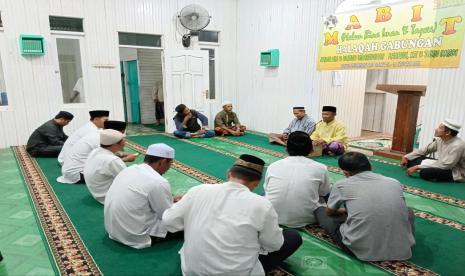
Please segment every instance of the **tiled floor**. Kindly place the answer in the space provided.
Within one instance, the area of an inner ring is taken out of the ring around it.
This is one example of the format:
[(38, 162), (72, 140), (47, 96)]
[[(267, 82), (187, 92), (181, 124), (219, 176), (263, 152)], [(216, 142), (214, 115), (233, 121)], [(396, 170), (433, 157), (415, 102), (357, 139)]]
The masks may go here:
[(46, 248), (46, 244), (39, 230), (39, 226), (29, 199), (27, 189), (23, 181), (12, 151), (9, 149), (1, 149), (0, 152), (0, 244), (0, 250), (4, 258), (0, 266), (0, 275), (56, 275), (54, 268)]

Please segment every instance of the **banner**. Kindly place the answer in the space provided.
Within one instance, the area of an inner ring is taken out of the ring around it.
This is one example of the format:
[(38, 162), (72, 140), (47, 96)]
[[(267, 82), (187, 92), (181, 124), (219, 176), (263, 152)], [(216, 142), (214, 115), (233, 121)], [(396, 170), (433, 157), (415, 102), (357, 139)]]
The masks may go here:
[(379, 4), (371, 8), (365, 8), (333, 15), (325, 19), (324, 28), (319, 50), (317, 69), (322, 70), (377, 69), (402, 68), (428, 68), (455, 67), (459, 66), (465, 30), (465, 0), (428, 0), (426, 1), (403, 1), (389, 5)]

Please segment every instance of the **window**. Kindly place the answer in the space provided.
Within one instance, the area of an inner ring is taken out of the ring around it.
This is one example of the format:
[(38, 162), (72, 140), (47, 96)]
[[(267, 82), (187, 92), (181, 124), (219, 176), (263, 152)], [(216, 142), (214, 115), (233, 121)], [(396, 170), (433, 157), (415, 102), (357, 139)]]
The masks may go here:
[(85, 101), (84, 87), (82, 69), (80, 47), (80, 43), (79, 39), (61, 38), (57, 38), (57, 48), (61, 82), (63, 99), (64, 103), (84, 103)]
[(78, 32), (84, 32), (83, 25), (83, 19), (79, 18), (60, 17), (56, 16), (49, 16), (49, 19), (50, 29), (56, 31)]
[[(217, 31), (198, 31), (198, 38), (199, 42), (204, 42), (219, 43), (219, 32)], [(196, 32), (191, 32), (191, 34), (195, 33)]]
[(209, 99), (215, 99), (216, 93), (216, 80), (215, 75), (216, 77), (215, 66), (215, 49), (209, 48), (203, 48), (200, 50), (204, 50), (208, 51), (209, 63)]
[(118, 34), (119, 38), (119, 43), (120, 45), (131, 46), (154, 47), (160, 48), (161, 46), (161, 36), (159, 35), (144, 34), (130, 33), (123, 33), (121, 32)]
[(0, 106), (8, 106), (8, 101), (6, 89), (4, 76), (3, 71), (3, 67), (1, 57), (0, 55)]

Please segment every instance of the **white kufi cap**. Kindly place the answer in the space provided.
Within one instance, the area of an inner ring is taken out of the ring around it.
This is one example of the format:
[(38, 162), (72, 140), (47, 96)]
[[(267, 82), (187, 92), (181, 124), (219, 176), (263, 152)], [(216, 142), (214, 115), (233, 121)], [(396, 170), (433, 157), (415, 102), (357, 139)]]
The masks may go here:
[(459, 122), (456, 121), (452, 119), (447, 118), (449, 119), (446, 119), (441, 123), (450, 129), (457, 131), (459, 131), (461, 128), (462, 127)]
[(232, 105), (232, 102), (227, 100), (223, 101), (222, 105), (223, 107), (227, 105)]
[(112, 129), (105, 129), (100, 132), (100, 144), (107, 146), (109, 146), (117, 143), (122, 140), (125, 136), (124, 134), (119, 131)]
[(165, 158), (172, 159), (176, 158), (175, 157), (175, 150), (169, 146), (163, 143), (156, 143), (158, 144), (153, 144), (148, 147), (146, 153), (146, 155), (148, 155)]

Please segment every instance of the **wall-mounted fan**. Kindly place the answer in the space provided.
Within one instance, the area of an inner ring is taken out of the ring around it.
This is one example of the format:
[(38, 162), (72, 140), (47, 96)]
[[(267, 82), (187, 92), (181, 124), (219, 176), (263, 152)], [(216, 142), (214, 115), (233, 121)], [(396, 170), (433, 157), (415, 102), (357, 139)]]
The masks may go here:
[(199, 5), (195, 4), (191, 4), (183, 8), (178, 15), (179, 21), (183, 27), (189, 30), (194, 32), (193, 34), (192, 32), (183, 35), (182, 39), (182, 43), (185, 48), (190, 46), (191, 35), (193, 35), (197, 32), (205, 28), (209, 23), (211, 17), (206, 9)]

